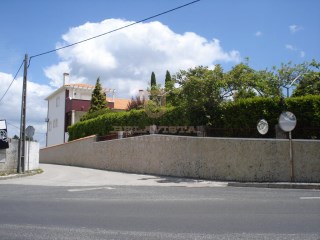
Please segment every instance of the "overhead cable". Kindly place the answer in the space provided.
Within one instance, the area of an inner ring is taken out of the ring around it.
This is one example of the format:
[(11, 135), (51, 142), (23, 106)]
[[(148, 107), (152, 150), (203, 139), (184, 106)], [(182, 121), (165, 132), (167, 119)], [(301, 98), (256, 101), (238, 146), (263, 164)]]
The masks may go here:
[(9, 86), (3, 95), (0, 100), (0, 104), (1, 102), (7, 93), (11, 86), (15, 80), (18, 74), (19, 73), (24, 62), (24, 60), (23, 60), (17, 72), (11, 82)]
[(160, 13), (144, 19), (138, 21), (124, 26), (120, 27), (104, 33), (86, 39), (61, 47), (51, 50), (41, 53), (34, 55), (30, 57), (28, 66), (30, 65), (31, 59), (54, 52), (70, 47), (76, 45), (83, 43), (87, 41), (92, 40), (96, 38), (101, 37), (108, 34), (127, 28), (137, 24), (157, 17), (163, 15), (177, 10), (195, 3), (200, 1), (201, 0), (197, 0), (193, 1), (183, 5), (177, 7)]

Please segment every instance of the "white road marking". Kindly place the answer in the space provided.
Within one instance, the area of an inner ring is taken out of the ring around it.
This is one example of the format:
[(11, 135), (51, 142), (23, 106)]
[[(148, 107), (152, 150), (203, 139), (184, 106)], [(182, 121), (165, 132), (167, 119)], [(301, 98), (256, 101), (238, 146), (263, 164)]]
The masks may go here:
[(319, 199), (320, 201), (320, 197), (300, 197), (301, 200), (306, 200), (315, 199)]
[(94, 188), (84, 188), (72, 189), (68, 189), (69, 192), (77, 192), (86, 191), (99, 190), (103, 189), (112, 190), (116, 188), (108, 187), (96, 187)]

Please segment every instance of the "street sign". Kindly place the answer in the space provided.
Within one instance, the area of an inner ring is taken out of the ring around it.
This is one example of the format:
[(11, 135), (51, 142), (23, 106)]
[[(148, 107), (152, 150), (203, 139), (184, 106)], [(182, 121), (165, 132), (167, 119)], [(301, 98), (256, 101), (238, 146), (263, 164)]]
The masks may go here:
[(7, 134), (7, 128), (6, 121), (4, 120), (0, 120), (0, 149), (5, 149), (9, 148), (9, 144)]
[(33, 137), (35, 132), (35, 128), (32, 126), (28, 126), (26, 129), (26, 135), (28, 138), (32, 138)]

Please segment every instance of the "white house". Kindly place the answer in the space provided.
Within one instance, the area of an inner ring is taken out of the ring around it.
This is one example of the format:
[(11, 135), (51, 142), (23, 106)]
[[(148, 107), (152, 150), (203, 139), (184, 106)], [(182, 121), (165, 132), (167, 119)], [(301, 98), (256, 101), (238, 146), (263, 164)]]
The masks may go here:
[[(46, 98), (48, 102), (48, 109), (46, 121), (47, 123), (47, 127), (46, 146), (50, 146), (64, 143), (68, 141), (67, 127), (79, 121), (82, 116), (89, 110), (92, 92), (96, 86), (85, 84), (66, 84), (66, 80), (70, 74), (64, 73), (64, 85), (55, 91)], [(106, 94), (111, 92), (113, 95), (111, 98), (107, 98), (108, 104), (108, 108), (116, 110), (125, 110), (130, 100), (126, 99), (118, 99), (114, 97), (114, 90), (112, 89), (105, 89)]]

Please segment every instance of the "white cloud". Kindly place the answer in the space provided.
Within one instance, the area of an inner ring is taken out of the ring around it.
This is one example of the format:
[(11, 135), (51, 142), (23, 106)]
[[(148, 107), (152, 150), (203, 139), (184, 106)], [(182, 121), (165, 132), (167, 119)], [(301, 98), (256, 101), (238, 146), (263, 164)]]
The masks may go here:
[[(44, 120), (47, 114), (47, 104), (45, 100), (44, 100), (54, 89), (46, 85), (42, 85), (29, 81), (27, 83), (27, 100), (26, 125), (33, 125), (36, 130), (35, 136), (34, 138), (39, 141), (42, 146), (46, 145), (45, 144), (45, 138), (46, 126)], [(15, 135), (19, 136), (20, 132), (21, 103), (22, 91), (22, 78), (17, 78), (13, 83), (11, 87), (3, 99), (0, 104), (0, 118), (7, 120), (8, 133), (9, 137), (13, 137)], [(0, 89), (0, 96), (2, 96), (7, 88), (10, 84), (13, 78), (11, 74), (0, 72), (0, 85), (5, 87)]]
[(301, 59), (302, 58), (304, 58), (306, 53), (304, 53), (306, 52), (290, 44), (286, 44), (285, 47), (287, 49), (293, 52), (297, 52), (299, 51)]
[(258, 37), (262, 36), (263, 33), (261, 31), (257, 31), (255, 34), (256, 37)]
[[(50, 79), (50, 85), (43, 85), (28, 81), (27, 104), (27, 126), (32, 125), (36, 128), (35, 138), (40, 142), (41, 146), (45, 145), (46, 128), (45, 119), (47, 115), (47, 103), (44, 99), (58, 87), (62, 86), (63, 72), (70, 72), (70, 82), (95, 84), (96, 78), (100, 77), (102, 83), (105, 88), (116, 88), (118, 97), (130, 97), (136, 95), (139, 89), (147, 88), (152, 71), (156, 72), (157, 83), (163, 83), (167, 69), (173, 74), (180, 70), (200, 65), (206, 65), (211, 67), (215, 64), (221, 62), (237, 62), (241, 60), (240, 53), (235, 50), (225, 52), (221, 46), (220, 41), (216, 39), (208, 40), (194, 33), (189, 32), (182, 34), (175, 33), (166, 26), (157, 21), (149, 23), (142, 23), (84, 43), (57, 52), (61, 61), (56, 64), (46, 67), (44, 71), (46, 76)], [(18, 78), (12, 85), (9, 91), (0, 104), (0, 118), (7, 119), (9, 136), (19, 135), (21, 103), (22, 78)], [(97, 23), (87, 23), (78, 27), (72, 28), (62, 36), (64, 43), (58, 43), (57, 47), (80, 41), (131, 23), (127, 21), (116, 19), (110, 19)], [(0, 97), (14, 78), (11, 74), (0, 72), (0, 87)]]
[(290, 24), (289, 29), (291, 33), (295, 33), (303, 29), (302, 26), (295, 25), (291, 25)]
[[(183, 34), (178, 34), (174, 32), (168, 27), (157, 21), (148, 23), (140, 23), (133, 26), (83, 43), (70, 48), (67, 48), (58, 52), (61, 62), (45, 69), (46, 76), (51, 80), (50, 84), (53, 86), (61, 86), (62, 82), (62, 73), (68, 71), (70, 74), (71, 81), (94, 84), (98, 76), (104, 87), (117, 89), (118, 95), (128, 97), (136, 94), (140, 88), (146, 88), (150, 80), (151, 72), (155, 72), (158, 83), (163, 83), (166, 70), (169, 70), (173, 74), (180, 70), (200, 65), (214, 66), (212, 65), (219, 62), (238, 62), (241, 60), (240, 53), (235, 50), (227, 52), (222, 49), (220, 42), (218, 39), (208, 40), (192, 32), (187, 32)], [(124, 26), (134, 22), (117, 19), (108, 19), (98, 23), (87, 23), (78, 27), (72, 28), (62, 36), (64, 42), (56, 44), (59, 47), (74, 43)]]
[(298, 49), (294, 46), (290, 44), (286, 44), (285, 47), (287, 49), (293, 51), (297, 51)]

